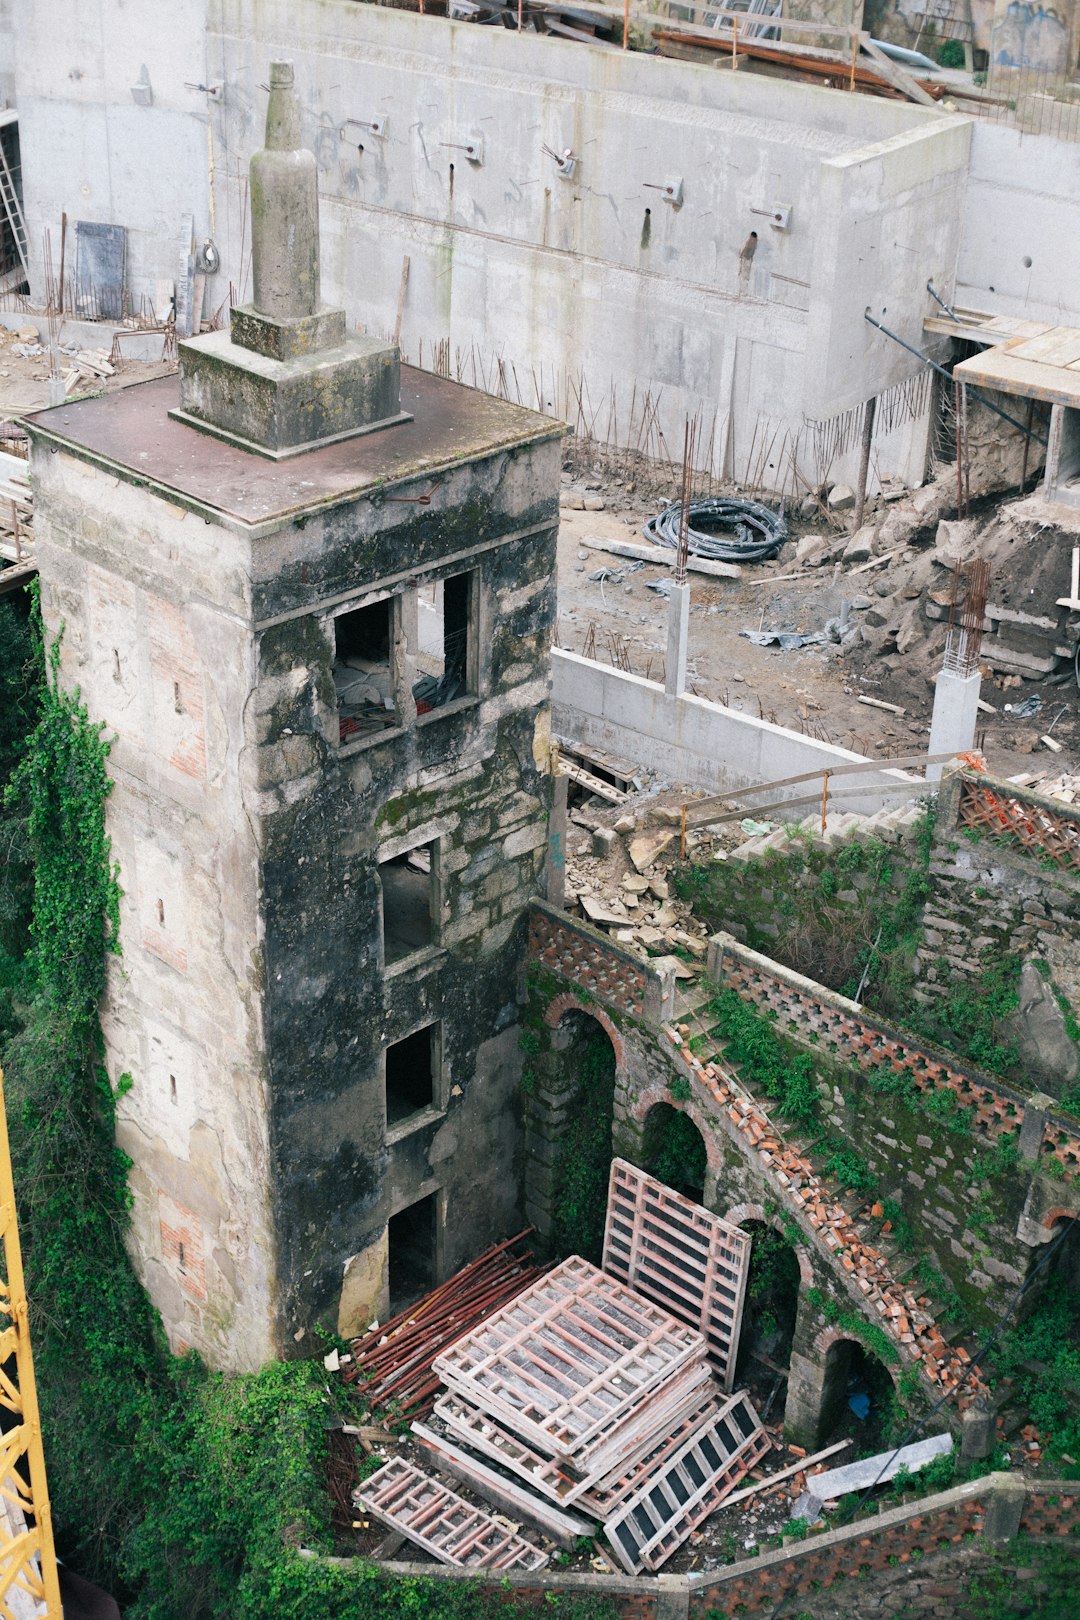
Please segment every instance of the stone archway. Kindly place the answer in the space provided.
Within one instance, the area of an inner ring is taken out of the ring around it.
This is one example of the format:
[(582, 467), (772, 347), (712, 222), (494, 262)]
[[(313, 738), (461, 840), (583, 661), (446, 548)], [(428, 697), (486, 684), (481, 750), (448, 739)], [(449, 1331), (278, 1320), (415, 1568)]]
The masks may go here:
[(653, 1103), (642, 1121), (641, 1164), (646, 1171), (669, 1187), (700, 1204), (704, 1202), (709, 1161), (708, 1138), (689, 1110), (676, 1106), (665, 1097)]
[(621, 1036), (603, 1010), (566, 995), (558, 997), (545, 1012), (545, 1022), (552, 1032), (541, 1085), (529, 1101), (529, 1169), (527, 1173), (527, 1203), (535, 1221), (538, 1189), (546, 1193), (546, 1222), (537, 1221), (556, 1255), (579, 1254), (598, 1264), (601, 1257), (611, 1159), (616, 1078), (623, 1056)]
[(777, 1216), (768, 1214), (761, 1206), (746, 1204), (729, 1211), (725, 1219), (747, 1232), (752, 1239), (736, 1368), (736, 1382), (773, 1385), (773, 1396), (780, 1390), (776, 1381), (785, 1379), (795, 1345), (800, 1311), (804, 1302), (804, 1288), (813, 1285), (813, 1272), (807, 1255), (800, 1245), (793, 1242)]

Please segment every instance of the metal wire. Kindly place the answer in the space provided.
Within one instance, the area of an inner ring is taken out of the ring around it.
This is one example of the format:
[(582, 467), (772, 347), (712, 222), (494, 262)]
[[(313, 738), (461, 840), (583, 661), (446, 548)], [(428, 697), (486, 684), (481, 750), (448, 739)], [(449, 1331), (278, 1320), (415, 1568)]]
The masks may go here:
[[(788, 536), (783, 511), (776, 512), (759, 502), (730, 498), (712, 497), (687, 501), (685, 505), (685, 527), (686, 545), (689, 552), (707, 559), (734, 562), (762, 561), (775, 556)], [(644, 534), (652, 543), (678, 550), (681, 531), (684, 527), (684, 503), (680, 501), (668, 506), (644, 527)], [(731, 530), (731, 537), (726, 539), (717, 537), (716, 529)], [(694, 527), (694, 520), (707, 525), (706, 529)]]

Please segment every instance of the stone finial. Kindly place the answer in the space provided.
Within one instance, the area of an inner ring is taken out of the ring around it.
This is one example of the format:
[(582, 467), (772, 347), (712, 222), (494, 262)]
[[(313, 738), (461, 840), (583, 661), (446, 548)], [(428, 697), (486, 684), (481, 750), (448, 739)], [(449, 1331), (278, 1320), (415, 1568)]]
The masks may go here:
[(252, 227), (253, 303), (255, 311), (281, 322), (315, 316), (320, 308), (320, 277), (317, 167), (313, 154), (301, 145), (300, 106), (295, 92), (293, 63), (275, 62), (270, 64), (270, 88), (264, 148), (253, 155), (250, 165), (250, 196)]

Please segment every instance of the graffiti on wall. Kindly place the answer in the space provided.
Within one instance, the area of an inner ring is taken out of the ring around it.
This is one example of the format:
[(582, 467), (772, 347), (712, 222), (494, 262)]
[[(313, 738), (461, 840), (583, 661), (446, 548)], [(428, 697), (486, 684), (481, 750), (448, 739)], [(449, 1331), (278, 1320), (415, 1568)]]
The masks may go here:
[(999, 12), (992, 32), (992, 60), (995, 65), (1014, 68), (1032, 69), (1052, 74), (1066, 72), (1069, 47), (1069, 27), (1067, 19), (1052, 6), (1044, 6), (1041, 0), (1009, 0), (1003, 12)]

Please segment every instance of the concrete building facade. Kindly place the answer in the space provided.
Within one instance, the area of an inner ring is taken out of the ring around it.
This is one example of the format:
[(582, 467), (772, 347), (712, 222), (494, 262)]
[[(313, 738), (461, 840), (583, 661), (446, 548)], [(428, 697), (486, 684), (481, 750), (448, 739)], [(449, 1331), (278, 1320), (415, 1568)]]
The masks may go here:
[[(216, 243), (221, 269), (208, 279), (205, 312), (250, 295), (246, 163), (265, 105), (266, 61), (280, 47), (295, 57), (305, 140), (317, 156), (324, 207), (324, 290), (373, 336), (394, 332), (405, 257), (410, 261), (400, 329), (404, 354), (431, 370), (440, 346), (451, 373), (560, 415), (600, 438), (677, 454), (686, 412), (697, 413), (713, 470), (794, 492), (802, 479), (853, 477), (859, 434), (830, 428), (871, 395), (903, 387), (920, 364), (862, 320), (866, 308), (916, 346), (933, 306), (925, 282), (957, 303), (1078, 324), (1080, 184), (1070, 145), (931, 108), (530, 35), (518, 35), (344, 0), (185, 0), (165, 38), (152, 17), (106, 0), (31, 0), (20, 19), (16, 78), (33, 254), (40, 260), (42, 226), (83, 218), (127, 227), (130, 302), (166, 308), (185, 231)], [(930, 429), (929, 394), (880, 417), (870, 473), (922, 481)], [(550, 154), (570, 150), (577, 161), (565, 176)]]

